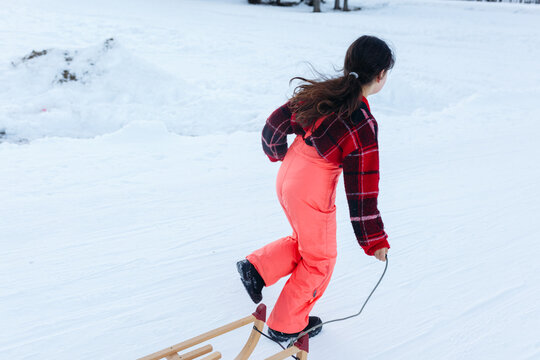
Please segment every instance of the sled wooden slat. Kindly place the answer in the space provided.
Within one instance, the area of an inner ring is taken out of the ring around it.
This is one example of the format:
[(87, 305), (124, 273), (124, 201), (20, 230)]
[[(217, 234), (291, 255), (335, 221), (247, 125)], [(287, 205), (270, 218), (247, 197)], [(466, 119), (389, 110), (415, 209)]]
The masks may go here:
[(266, 360), (281, 360), (285, 359), (290, 356), (298, 354), (298, 353), (302, 351), (295, 346), (286, 349), (272, 356), (265, 359)]
[(184, 354), (180, 354), (178, 359), (175, 360), (192, 360), (201, 356), (209, 353), (213, 351), (213, 347), (211, 345), (207, 345), (200, 348), (194, 350), (190, 352)]
[(305, 351), (301, 350), (295, 346), (293, 346), (274, 355), (265, 359), (266, 360), (282, 360), (287, 358), (290, 356), (295, 355), (297, 356), (299, 360), (307, 360), (307, 355), (309, 354)]
[[(239, 354), (234, 360), (247, 360), (255, 348), (260, 338), (261, 334), (253, 329), (251, 333), (249, 338), (244, 347)], [(263, 332), (265, 322), (261, 320), (256, 320), (254, 325), (259, 331)]]
[(281, 360), (285, 359), (290, 356), (295, 355), (301, 360), (307, 360), (308, 351), (309, 343), (309, 339), (308, 335), (304, 335), (304, 336), (294, 343), (294, 345), (272, 356), (265, 359), (266, 360)]
[[(247, 360), (254, 350), (259, 340), (265, 324), (266, 318), (266, 305), (260, 304), (252, 315), (246, 317), (202, 334), (162, 350), (138, 359), (139, 360), (158, 360), (162, 359), (173, 360), (192, 360), (198, 358), (198, 360), (219, 360), (222, 356), (220, 352), (215, 352), (203, 358), (200, 357), (213, 351), (213, 347), (209, 344), (199, 348), (183, 354), (179, 354), (179, 352), (249, 324), (254, 323), (252, 330), (248, 339), (241, 351), (233, 360)], [(282, 360), (292, 355), (296, 355), (299, 360), (307, 360), (308, 351), (308, 334), (296, 341), (293, 346), (278, 353), (264, 360)]]
[[(190, 360), (202, 355), (206, 354), (212, 351), (211, 344), (183, 355), (178, 355), (179, 352), (224, 334), (251, 323), (255, 323), (254, 326), (262, 332), (266, 318), (266, 305), (260, 304), (255, 312), (251, 315), (218, 328), (207, 332), (167, 348), (138, 359), (139, 360), (157, 360), (165, 358), (168, 360)], [(248, 359), (258, 342), (260, 335), (255, 329), (252, 329), (250, 336), (239, 355), (234, 360), (244, 360)], [(217, 352), (207, 357), (209, 360), (220, 359), (222, 355)], [(197, 351), (202, 350), (206, 351), (193, 356)]]
[(201, 359), (202, 360), (217, 360), (221, 359), (222, 356), (221, 353), (217, 352), (215, 352), (206, 357)]
[(138, 360), (156, 360), (164, 358), (170, 355), (186, 349), (231, 331), (255, 321), (255, 317), (252, 315), (244, 318), (210, 331), (177, 344), (170, 347), (144, 357), (143, 357)]

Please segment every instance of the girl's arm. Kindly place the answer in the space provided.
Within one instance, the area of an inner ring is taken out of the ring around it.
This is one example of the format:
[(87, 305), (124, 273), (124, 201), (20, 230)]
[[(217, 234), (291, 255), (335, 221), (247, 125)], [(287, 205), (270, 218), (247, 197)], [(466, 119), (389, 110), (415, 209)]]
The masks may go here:
[(267, 120), (262, 132), (262, 146), (265, 153), (269, 158), (270, 160), (274, 162), (283, 160), (288, 149), (287, 139), (287, 135), (293, 133), (293, 128), (290, 121), (292, 114), (288, 106), (289, 103), (287, 102), (272, 113)]
[(376, 129), (369, 126), (363, 126), (358, 133), (361, 143), (359, 148), (351, 152), (344, 158), (343, 163), (344, 184), (349, 207), (351, 221), (357, 240), (367, 255), (373, 255), (377, 250), (385, 247), (390, 248), (380, 213), (377, 206), (379, 175), (379, 162), (378, 145), (376, 137)]

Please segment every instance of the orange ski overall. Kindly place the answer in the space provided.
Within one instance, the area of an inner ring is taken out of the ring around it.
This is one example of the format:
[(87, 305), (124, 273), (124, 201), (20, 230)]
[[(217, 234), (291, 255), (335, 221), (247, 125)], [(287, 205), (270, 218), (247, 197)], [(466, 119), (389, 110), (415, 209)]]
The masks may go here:
[(337, 257), (336, 228), (336, 209), (335, 205), (336, 187), (342, 168), (322, 158), (313, 147), (306, 144), (301, 135), (297, 136), (285, 155), (277, 176), (276, 187), (278, 198), (292, 227), (292, 235), (281, 238), (255, 251), (246, 257), (255, 267), (268, 287), (283, 277), (292, 274), (286, 283), (267, 321), (267, 325), (274, 330), (287, 333), (293, 333), (301, 331), (307, 326), (309, 314), (315, 303), (323, 294), (329, 283)]

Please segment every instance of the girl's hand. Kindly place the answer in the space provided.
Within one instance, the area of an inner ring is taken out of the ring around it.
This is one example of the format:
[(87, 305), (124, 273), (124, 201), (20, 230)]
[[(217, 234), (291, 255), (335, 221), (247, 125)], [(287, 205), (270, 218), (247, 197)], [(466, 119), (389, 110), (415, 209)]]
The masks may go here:
[(379, 250), (375, 251), (374, 256), (379, 260), (384, 262), (385, 261), (386, 261), (385, 255), (388, 253), (388, 248), (384, 247), (385, 248), (377, 249)]

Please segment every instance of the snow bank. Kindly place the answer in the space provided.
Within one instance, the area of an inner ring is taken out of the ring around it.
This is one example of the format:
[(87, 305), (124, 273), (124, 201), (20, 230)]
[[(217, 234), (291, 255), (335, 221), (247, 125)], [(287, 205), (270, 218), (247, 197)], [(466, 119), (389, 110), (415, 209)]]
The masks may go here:
[(157, 120), (166, 122), (182, 121), (182, 109), (190, 99), (186, 86), (179, 80), (139, 58), (112, 38), (101, 44), (90, 47), (77, 49), (47, 49), (33, 52), (19, 59), (12, 61), (10, 68), (0, 74), (3, 85), (0, 91), (0, 128), (5, 131), (4, 139), (10, 141), (32, 140), (43, 136), (56, 136), (80, 138), (90, 137), (115, 131), (134, 119)]

